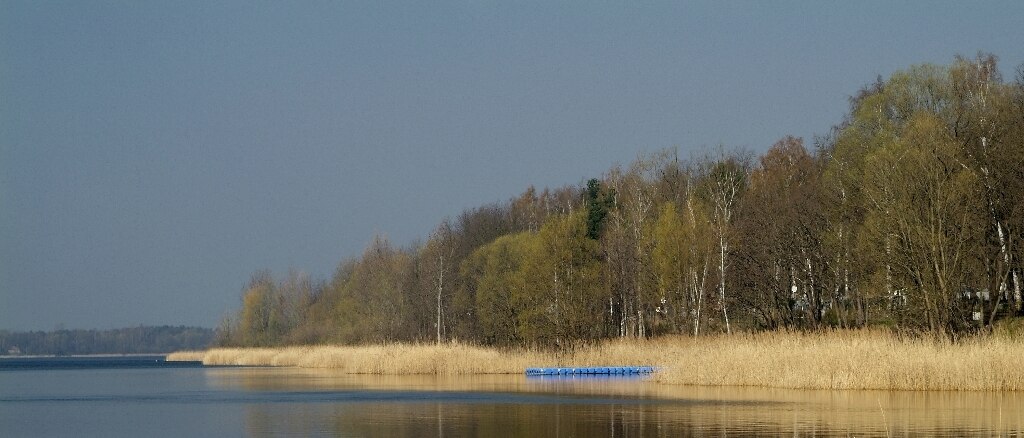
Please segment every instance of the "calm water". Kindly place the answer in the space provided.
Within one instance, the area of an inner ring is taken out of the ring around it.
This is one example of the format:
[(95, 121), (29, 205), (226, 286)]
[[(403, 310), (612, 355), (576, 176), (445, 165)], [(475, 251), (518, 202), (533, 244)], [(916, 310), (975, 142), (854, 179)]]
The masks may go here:
[(33, 364), (0, 360), (0, 436), (445, 436), (783, 436), (1021, 435), (1024, 431), (1024, 393), (889, 392), (883, 391), (801, 391), (733, 388), (671, 387), (637, 379), (529, 379), (524, 376), (474, 376), (458, 378), (412, 376), (392, 377), (343, 375), (331, 371), (258, 368), (212, 368), (164, 363), (157, 358), (136, 358), (126, 362), (110, 359), (75, 364), (71, 358)]

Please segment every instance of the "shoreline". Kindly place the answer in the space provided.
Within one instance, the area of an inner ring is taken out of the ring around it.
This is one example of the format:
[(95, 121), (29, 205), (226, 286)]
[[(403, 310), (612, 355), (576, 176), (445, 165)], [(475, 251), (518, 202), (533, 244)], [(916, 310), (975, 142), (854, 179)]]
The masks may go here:
[(1024, 370), (1019, 363), (1024, 348), (1024, 337), (985, 336), (953, 342), (926, 338), (908, 338), (877, 330), (850, 330), (815, 333), (773, 332), (697, 337), (673, 336), (650, 339), (619, 339), (577, 348), (573, 352), (557, 353), (525, 348), (500, 349), (456, 343), (346, 346), (328, 345), (267, 348), (216, 348), (201, 352), (171, 353), (166, 360), (202, 360), (204, 365), (236, 365), (333, 369), (346, 373), (395, 375), (414, 374), (453, 375), (491, 374), (524, 374), (526, 367), (653, 366), (660, 368), (651, 378), (658, 383), (674, 385), (727, 386), (803, 389), (914, 390), (963, 391), (1024, 391)]
[[(169, 353), (130, 353), (126, 354), (112, 353), (88, 354), (62, 355), (0, 355), (0, 360), (13, 359), (39, 359), (62, 358), (100, 358), (123, 357), (155, 357), (162, 356), (166, 358), (179, 352), (171, 352)], [(184, 360), (173, 360), (176, 361), (186, 361)]]

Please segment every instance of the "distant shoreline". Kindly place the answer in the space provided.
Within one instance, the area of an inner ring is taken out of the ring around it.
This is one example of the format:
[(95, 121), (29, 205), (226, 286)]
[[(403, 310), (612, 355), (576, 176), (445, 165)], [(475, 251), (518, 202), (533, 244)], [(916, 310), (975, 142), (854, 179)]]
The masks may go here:
[(39, 359), (62, 358), (100, 358), (133, 357), (157, 357), (161, 356), (166, 357), (174, 353), (130, 353), (126, 354), (110, 353), (102, 353), (100, 354), (87, 354), (65, 355), (0, 355), (0, 360), (13, 359)]

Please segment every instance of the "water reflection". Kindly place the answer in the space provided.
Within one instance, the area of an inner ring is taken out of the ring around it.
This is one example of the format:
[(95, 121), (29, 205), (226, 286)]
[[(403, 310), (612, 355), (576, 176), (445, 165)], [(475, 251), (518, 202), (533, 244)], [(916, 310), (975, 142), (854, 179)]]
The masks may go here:
[(207, 385), (227, 391), (264, 392), (289, 395), (275, 402), (247, 404), (246, 427), (253, 436), (310, 435), (373, 436), (653, 436), (793, 435), (806, 436), (854, 435), (1006, 435), (1024, 432), (1024, 395), (1018, 393), (847, 391), (809, 391), (749, 388), (667, 386), (648, 381), (597, 378), (533, 379), (515, 375), (445, 377), (425, 376), (365, 376), (341, 374), (327, 370), (266, 368), (211, 369), (206, 372)]

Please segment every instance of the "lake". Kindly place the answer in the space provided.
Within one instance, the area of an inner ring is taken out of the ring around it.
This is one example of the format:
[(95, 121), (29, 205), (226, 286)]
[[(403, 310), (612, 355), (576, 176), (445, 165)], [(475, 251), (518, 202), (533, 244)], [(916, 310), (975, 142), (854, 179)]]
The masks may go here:
[(197, 364), (167, 363), (159, 357), (113, 358), (0, 359), (0, 436), (506, 436), (735, 436), (934, 435), (963, 436), (1018, 435), (1024, 432), (1024, 393), (848, 391), (810, 391), (752, 388), (680, 387), (662, 385), (638, 378), (528, 378), (522, 375), (470, 376), (459, 377), (346, 375), (326, 370), (271, 368), (204, 367)]

